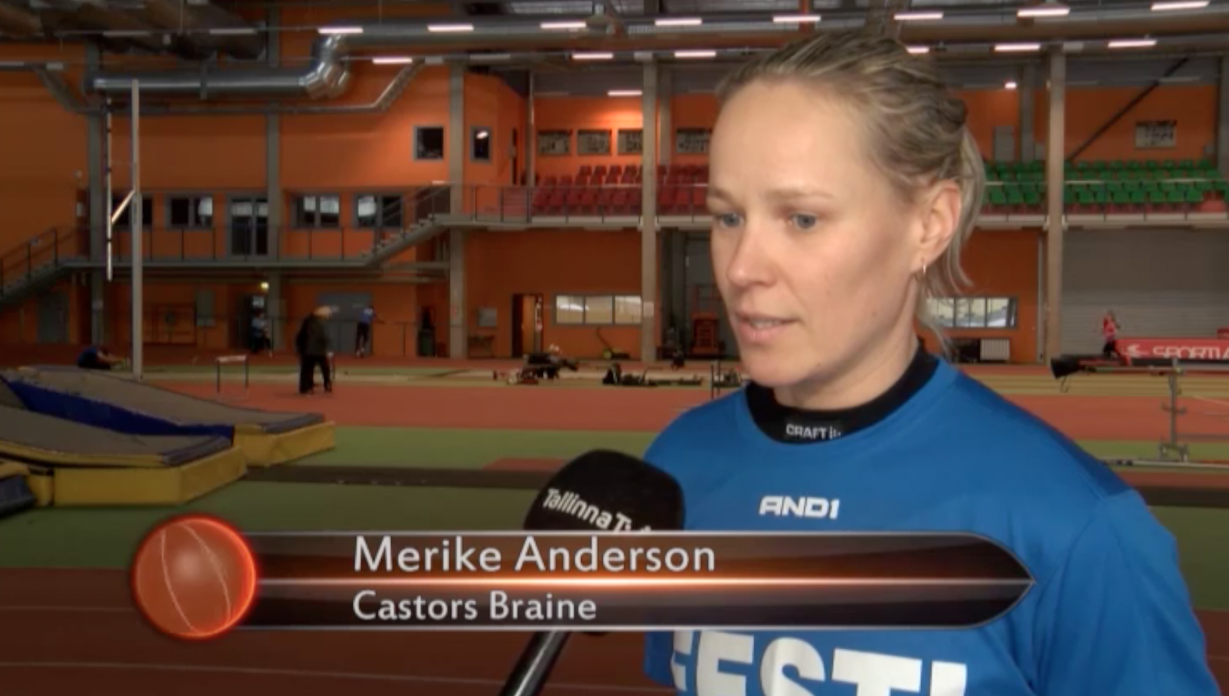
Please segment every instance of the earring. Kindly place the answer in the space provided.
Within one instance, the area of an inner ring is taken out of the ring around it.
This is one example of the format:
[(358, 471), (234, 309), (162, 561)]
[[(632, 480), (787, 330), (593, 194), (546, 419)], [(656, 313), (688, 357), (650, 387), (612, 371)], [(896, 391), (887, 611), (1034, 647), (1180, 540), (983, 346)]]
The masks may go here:
[(925, 280), (926, 275), (927, 271), (927, 264), (923, 263), (921, 268), (918, 274), (918, 278), (920, 281)]

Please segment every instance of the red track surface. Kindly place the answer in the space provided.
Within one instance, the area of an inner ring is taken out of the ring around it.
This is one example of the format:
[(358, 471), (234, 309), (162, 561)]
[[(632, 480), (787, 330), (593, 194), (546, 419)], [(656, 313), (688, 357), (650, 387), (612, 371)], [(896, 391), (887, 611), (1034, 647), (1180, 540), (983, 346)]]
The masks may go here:
[[(364, 695), (488, 696), (496, 692), (525, 638), (509, 634), (448, 633), (285, 633), (277, 635), (240, 633), (206, 644), (184, 644), (153, 633), (132, 608), (124, 574), (116, 571), (63, 570), (0, 570), (0, 679), (5, 694), (120, 694), (241, 695), (283, 691), (308, 696), (360, 689)], [(295, 395), (290, 384), (254, 383), (242, 405), (268, 409), (321, 411), (341, 424), (432, 427), (623, 430), (657, 430), (684, 409), (707, 398), (708, 390), (564, 388), (395, 388), (341, 383), (334, 395), (305, 398)], [(639, 636), (614, 634), (600, 639), (578, 637), (561, 661), (548, 693), (596, 696), (635, 693), (665, 693), (641, 676)], [(1076, 438), (1137, 439), (1162, 437), (1165, 424), (1156, 398), (1067, 397), (1022, 397), (1016, 400)], [(1202, 612), (1212, 664), (1222, 684), (1229, 686), (1229, 614)], [(212, 396), (210, 383), (179, 384), (185, 391)], [(525, 462), (503, 462), (510, 467), (526, 466)]]

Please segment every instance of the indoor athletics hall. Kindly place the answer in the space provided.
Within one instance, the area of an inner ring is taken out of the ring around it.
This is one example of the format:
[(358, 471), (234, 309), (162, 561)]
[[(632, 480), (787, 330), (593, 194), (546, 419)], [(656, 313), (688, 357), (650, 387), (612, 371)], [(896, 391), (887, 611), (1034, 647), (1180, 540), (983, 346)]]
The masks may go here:
[[(855, 28), (896, 37), (918, 61), (935, 61), (966, 107), (988, 183), (963, 260), (969, 286), (927, 301), (957, 368), (1053, 426), (1137, 489), (1176, 540), (1214, 673), (1229, 685), (1229, 131), (1229, 1), (1207, 0), (0, 0), (0, 681), (16, 694), (259, 692), (494, 695), (524, 641), (515, 633), (237, 633), (213, 644), (176, 643), (153, 632), (132, 605), (126, 570), (141, 536), (157, 521), (192, 511), (220, 516), (243, 530), (517, 530), (535, 493), (565, 461), (596, 448), (641, 455), (659, 432), (688, 410), (728, 396), (749, 383), (711, 262), (708, 155), (722, 80), (740, 63), (816, 33)], [(640, 635), (580, 636), (561, 660), (546, 693), (603, 696), (668, 692), (643, 675)], [(311, 320), (322, 324), (332, 388), (301, 395), (297, 336)], [(1115, 350), (1105, 350), (1107, 313), (1116, 321)], [(85, 355), (108, 361), (106, 371), (79, 368)], [(855, 693), (826, 683), (814, 696)]]

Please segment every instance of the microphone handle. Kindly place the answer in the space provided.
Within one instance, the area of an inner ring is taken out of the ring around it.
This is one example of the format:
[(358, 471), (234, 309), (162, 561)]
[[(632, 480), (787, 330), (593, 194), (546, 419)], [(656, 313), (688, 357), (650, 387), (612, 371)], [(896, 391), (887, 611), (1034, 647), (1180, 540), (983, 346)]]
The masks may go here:
[(534, 632), (501, 691), (499, 696), (538, 696), (543, 689), (555, 664), (571, 634), (564, 631)]

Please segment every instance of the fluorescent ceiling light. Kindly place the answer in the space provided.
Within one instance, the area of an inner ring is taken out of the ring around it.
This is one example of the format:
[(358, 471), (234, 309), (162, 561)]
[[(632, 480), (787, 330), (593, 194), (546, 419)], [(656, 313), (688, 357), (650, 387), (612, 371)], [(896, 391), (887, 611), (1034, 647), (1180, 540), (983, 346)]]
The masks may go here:
[(577, 52), (572, 54), (573, 60), (609, 60), (613, 58), (613, 53), (607, 52)]
[(895, 19), (899, 21), (928, 21), (941, 20), (944, 16), (944, 12), (932, 12), (911, 11), (907, 12), (899, 12), (895, 14)]
[(912, 54), (926, 54), (930, 52), (930, 48), (927, 46), (908, 46), (908, 52)]
[(485, 130), (481, 130), (476, 134), (476, 138), (482, 140), (480, 139), (485, 139), (489, 137), (489, 131)]
[(327, 35), (350, 34), (359, 34), (363, 33), (363, 28), (360, 26), (340, 26), (336, 27), (322, 27), (318, 29), (318, 33)]
[(473, 24), (435, 24), (426, 26), (429, 32), (438, 33), (447, 33), (470, 32), (474, 30)]
[(1130, 40), (1112, 40), (1108, 42), (1108, 47), (1112, 49), (1117, 48), (1149, 48), (1155, 46), (1157, 42), (1155, 39), (1134, 39)]
[(621, 97), (642, 96), (642, 90), (610, 90), (607, 96), (616, 97)]
[(1070, 13), (1070, 8), (1064, 5), (1047, 3), (1046, 4), (1023, 8), (1017, 11), (1017, 17), (1054, 17), (1065, 16)]
[(796, 14), (794, 15), (778, 15), (773, 18), (774, 23), (791, 23), (795, 24), (808, 23), (817, 23), (821, 21), (821, 16), (816, 14)]
[(674, 52), (674, 58), (712, 58), (716, 56), (716, 50), (680, 50)]
[(998, 44), (993, 48), (997, 52), (1020, 52), (1037, 51), (1041, 49), (1041, 44), (1037, 43), (1009, 43), (1007, 44)]
[(1209, 4), (1209, 0), (1180, 0), (1178, 1), (1159, 1), (1153, 3), (1151, 9), (1154, 11), (1166, 11), (1196, 9), (1201, 9), (1206, 8)]
[(375, 64), (408, 64), (413, 62), (413, 58), (406, 56), (383, 56), (373, 58), (372, 61)]
[(660, 18), (655, 20), (655, 25), (660, 26), (698, 26), (702, 24), (702, 18)]
[(552, 22), (542, 22), (539, 27), (544, 30), (578, 30), (585, 29), (587, 25), (584, 21), (556, 21)]
[(1018, 84), (1014, 81), (1009, 81), (1005, 83), (1005, 88), (1009, 90), (1013, 90), (1017, 88)]

